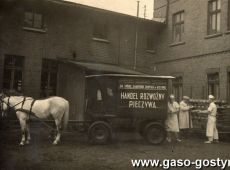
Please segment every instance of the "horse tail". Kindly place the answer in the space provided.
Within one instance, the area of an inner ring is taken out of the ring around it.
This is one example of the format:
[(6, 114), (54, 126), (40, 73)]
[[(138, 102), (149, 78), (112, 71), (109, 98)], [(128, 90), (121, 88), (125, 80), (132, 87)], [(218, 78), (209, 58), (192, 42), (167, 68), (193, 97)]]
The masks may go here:
[(67, 102), (64, 114), (64, 130), (68, 129), (67, 128), (68, 123), (69, 119), (69, 103), (67, 100)]

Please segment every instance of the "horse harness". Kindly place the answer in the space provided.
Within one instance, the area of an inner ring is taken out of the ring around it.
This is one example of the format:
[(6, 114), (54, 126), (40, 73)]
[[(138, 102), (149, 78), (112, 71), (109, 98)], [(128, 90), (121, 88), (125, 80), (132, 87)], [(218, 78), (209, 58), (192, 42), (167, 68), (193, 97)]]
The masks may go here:
[[(9, 108), (13, 108), (16, 112), (19, 111), (21, 111), (28, 114), (29, 118), (30, 121), (30, 116), (34, 116), (36, 118), (43, 124), (49, 128), (55, 131), (56, 129), (46, 123), (38, 118), (35, 114), (36, 113), (32, 112), (32, 109), (36, 100), (31, 98), (30, 99), (26, 99), (26, 96), (25, 98), (24, 96), (22, 101), (18, 103), (13, 106), (10, 106), (10, 95), (8, 98), (6, 103), (2, 98), (2, 97), (1, 95), (0, 99), (2, 110), (3, 108), (3, 103), (5, 103)], [(23, 107), (25, 103), (28, 100), (32, 100), (31, 105), (30, 103), (30, 108), (29, 110), (23, 109)], [(22, 104), (21, 108), (17, 109), (15, 109), (15, 105), (16, 106), (20, 104)]]
[[(21, 108), (17, 109), (15, 109), (16, 113), (17, 111), (21, 111), (28, 114), (29, 117), (29, 119), (31, 114), (35, 115), (34, 111), (33, 113), (32, 110), (33, 106), (36, 100), (34, 99), (26, 99), (26, 97), (24, 97), (22, 101), (23, 102), (19, 102), (23, 104), (22, 105)], [(31, 104), (30, 105), (30, 109), (29, 110), (23, 109), (23, 107), (25, 103), (25, 101), (27, 101), (28, 100), (32, 100)]]
[[(5, 103), (9, 108), (13, 108), (17, 113), (17, 111), (21, 111), (27, 113), (30, 119), (30, 115), (32, 114), (34, 115), (36, 114), (32, 112), (32, 109), (34, 104), (36, 100), (31, 98), (30, 99), (26, 99), (26, 97), (23, 97), (23, 100), (20, 102), (12, 106), (10, 106), (10, 95), (7, 100), (7, 104), (4, 100), (1, 99), (1, 103), (3, 108), (3, 103)], [(32, 100), (31, 105), (30, 103), (30, 108), (29, 110), (23, 109), (23, 107), (26, 101), (29, 101), (27, 100)], [(17, 109), (15, 109), (15, 105), (16, 106), (20, 104), (22, 104), (21, 108)]]

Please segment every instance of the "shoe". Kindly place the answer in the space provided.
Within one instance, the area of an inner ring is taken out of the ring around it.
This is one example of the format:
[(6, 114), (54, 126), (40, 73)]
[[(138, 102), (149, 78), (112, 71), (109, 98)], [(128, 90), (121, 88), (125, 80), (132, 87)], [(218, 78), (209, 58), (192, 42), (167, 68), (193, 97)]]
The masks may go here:
[(177, 142), (181, 142), (183, 140), (179, 139), (176, 139)]
[(206, 141), (203, 143), (207, 144), (211, 144), (213, 142), (211, 141)]
[(219, 143), (219, 140), (215, 139), (217, 140), (212, 141), (215, 143)]

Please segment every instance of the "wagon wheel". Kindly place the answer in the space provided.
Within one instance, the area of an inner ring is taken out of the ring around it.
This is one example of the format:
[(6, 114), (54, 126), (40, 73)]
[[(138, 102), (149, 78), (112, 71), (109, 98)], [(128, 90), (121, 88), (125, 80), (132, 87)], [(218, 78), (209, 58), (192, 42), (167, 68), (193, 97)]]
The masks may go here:
[(94, 122), (89, 128), (88, 133), (89, 138), (89, 142), (95, 144), (104, 144), (108, 143), (111, 138), (111, 133), (112, 133), (110, 125), (106, 122), (102, 121), (96, 121), (98, 122)]
[(160, 144), (164, 142), (166, 138), (166, 133), (165, 129), (162, 125), (158, 123), (153, 122), (148, 124), (147, 124), (145, 128), (144, 135), (145, 138), (147, 142), (149, 142), (151, 144), (155, 145)]

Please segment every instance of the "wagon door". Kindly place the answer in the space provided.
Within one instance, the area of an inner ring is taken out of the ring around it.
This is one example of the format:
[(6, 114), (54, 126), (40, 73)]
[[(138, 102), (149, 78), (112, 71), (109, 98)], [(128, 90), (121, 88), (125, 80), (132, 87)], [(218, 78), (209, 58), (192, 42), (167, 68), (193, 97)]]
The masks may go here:
[(87, 113), (92, 114), (95, 116), (101, 116), (107, 114), (116, 114), (117, 108), (117, 103), (116, 99), (117, 93), (117, 85), (116, 80), (111, 78), (105, 77), (96, 77), (92, 78), (88, 78), (87, 83), (87, 109)]

